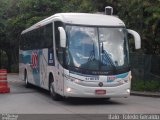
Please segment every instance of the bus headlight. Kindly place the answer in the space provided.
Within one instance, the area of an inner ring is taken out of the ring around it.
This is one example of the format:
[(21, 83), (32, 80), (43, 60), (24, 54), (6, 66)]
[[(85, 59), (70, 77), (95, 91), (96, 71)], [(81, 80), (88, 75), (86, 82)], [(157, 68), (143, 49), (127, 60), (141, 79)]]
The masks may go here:
[(68, 87), (66, 90), (67, 92), (71, 92), (71, 88)]
[(131, 80), (132, 79), (132, 75), (130, 74), (129, 76), (129, 80)]
[(127, 89), (127, 93), (130, 93), (130, 89)]

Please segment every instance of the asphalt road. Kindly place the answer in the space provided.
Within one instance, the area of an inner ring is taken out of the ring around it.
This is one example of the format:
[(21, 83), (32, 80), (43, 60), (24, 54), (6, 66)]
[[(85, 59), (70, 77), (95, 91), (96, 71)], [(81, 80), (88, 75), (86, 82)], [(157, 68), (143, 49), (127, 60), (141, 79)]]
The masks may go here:
[(34, 87), (29, 88), (25, 88), (24, 82), (19, 80), (17, 75), (8, 75), (8, 79), (10, 88), (11, 88), (11, 92), (6, 94), (0, 94), (0, 113), (4, 113), (25, 114), (114, 114), (118, 113), (129, 114), (136, 114), (145, 113), (149, 114), (152, 113), (156, 114), (160, 114), (160, 98), (145, 97), (137, 96), (131, 96), (128, 98), (115, 98), (108, 101), (107, 100), (91, 99), (66, 99), (62, 101), (53, 101), (50, 97), (49, 93), (47, 91)]

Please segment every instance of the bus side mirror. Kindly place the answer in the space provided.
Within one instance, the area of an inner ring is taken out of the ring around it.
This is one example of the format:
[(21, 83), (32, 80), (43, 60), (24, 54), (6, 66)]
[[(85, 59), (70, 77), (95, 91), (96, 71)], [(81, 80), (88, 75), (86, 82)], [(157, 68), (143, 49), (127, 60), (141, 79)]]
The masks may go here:
[(60, 35), (60, 47), (65, 48), (66, 46), (66, 33), (63, 27), (58, 27), (58, 28)]
[(140, 49), (141, 47), (141, 40), (140, 36), (137, 32), (133, 30), (127, 29), (128, 33), (132, 35), (134, 37), (135, 43), (135, 47), (136, 49)]

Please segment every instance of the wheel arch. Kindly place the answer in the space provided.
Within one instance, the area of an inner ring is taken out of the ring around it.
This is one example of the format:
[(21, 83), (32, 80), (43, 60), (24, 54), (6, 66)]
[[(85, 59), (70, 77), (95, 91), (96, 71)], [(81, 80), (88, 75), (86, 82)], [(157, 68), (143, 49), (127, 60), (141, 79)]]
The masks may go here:
[(23, 79), (24, 81), (27, 76), (27, 70), (28, 69), (24, 68), (24, 77)]
[(48, 87), (50, 90), (50, 85), (53, 81), (54, 83), (54, 77), (52, 71), (51, 73), (50, 71), (49, 75), (48, 79), (49, 78)]

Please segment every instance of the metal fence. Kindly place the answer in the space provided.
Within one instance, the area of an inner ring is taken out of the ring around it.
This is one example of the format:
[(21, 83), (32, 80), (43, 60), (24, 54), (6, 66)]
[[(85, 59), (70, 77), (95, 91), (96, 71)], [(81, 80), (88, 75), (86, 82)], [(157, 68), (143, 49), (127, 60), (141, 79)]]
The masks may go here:
[(131, 53), (130, 56), (130, 61), (132, 73), (133, 79), (140, 80), (159, 80), (160, 82), (160, 56), (152, 55), (141, 54)]

